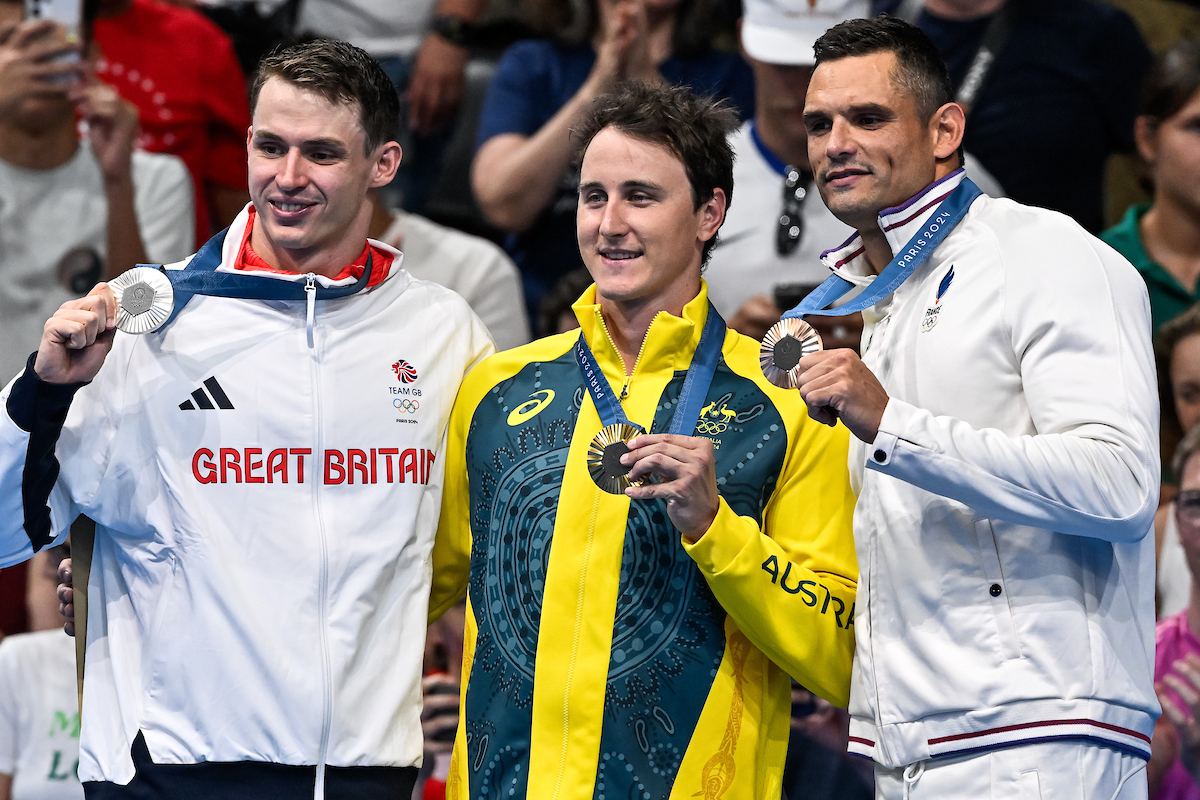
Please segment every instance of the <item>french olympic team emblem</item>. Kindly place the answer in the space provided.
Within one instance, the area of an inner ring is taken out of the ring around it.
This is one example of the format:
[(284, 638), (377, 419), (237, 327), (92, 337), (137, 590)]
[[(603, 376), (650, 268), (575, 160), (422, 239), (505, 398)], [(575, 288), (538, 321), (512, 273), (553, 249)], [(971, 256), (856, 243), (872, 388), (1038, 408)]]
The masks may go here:
[(406, 384), (417, 380), (418, 374), (415, 368), (410, 364), (403, 360), (399, 360), (390, 367), (396, 374), (399, 381)]
[(939, 286), (934, 305), (926, 309), (921, 328), (921, 332), (929, 332), (937, 323), (941, 309), (940, 302), (953, 281), (954, 275), (954, 268), (951, 264), (951, 268), (941, 282)]

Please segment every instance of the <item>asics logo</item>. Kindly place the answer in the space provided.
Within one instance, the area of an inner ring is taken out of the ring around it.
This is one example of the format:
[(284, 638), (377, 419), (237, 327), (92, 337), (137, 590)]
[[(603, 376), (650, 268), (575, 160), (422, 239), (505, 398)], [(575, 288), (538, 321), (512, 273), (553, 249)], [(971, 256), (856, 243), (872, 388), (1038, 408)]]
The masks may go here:
[(532, 393), (529, 400), (522, 403), (511, 412), (507, 419), (507, 425), (512, 426), (517, 426), (527, 421), (538, 414), (553, 401), (555, 394), (553, 390), (546, 389)]

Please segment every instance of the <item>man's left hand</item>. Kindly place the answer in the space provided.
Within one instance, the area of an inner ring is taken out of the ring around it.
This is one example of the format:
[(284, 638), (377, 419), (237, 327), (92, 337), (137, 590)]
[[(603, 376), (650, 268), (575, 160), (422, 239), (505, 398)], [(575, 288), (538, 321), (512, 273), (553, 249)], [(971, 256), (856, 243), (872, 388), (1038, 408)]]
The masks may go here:
[(72, 88), (69, 96), (88, 125), (88, 138), (93, 152), (100, 166), (106, 182), (131, 181), (131, 159), (139, 124), (137, 107), (120, 97), (114, 88), (93, 79)]
[(690, 542), (696, 542), (708, 531), (719, 509), (719, 496), (715, 474), (715, 458), (712, 442), (704, 438), (667, 434), (648, 434), (633, 438), (628, 442), (631, 452), (622, 457), (621, 463), (631, 467), (629, 478), (636, 481), (656, 474), (662, 481), (626, 489), (626, 494), (634, 500), (666, 498), (668, 513), (672, 522)]
[(856, 437), (870, 444), (876, 437), (889, 397), (877, 378), (853, 351), (848, 349), (821, 350), (801, 359), (798, 366), (802, 370), (798, 387), (812, 418), (833, 427), (839, 418)]

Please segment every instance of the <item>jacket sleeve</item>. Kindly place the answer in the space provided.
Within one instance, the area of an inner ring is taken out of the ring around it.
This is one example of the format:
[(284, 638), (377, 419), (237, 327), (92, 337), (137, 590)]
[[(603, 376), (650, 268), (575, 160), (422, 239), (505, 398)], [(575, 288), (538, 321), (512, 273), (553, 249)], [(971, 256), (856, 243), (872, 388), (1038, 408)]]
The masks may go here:
[(841, 426), (831, 430), (803, 417), (776, 489), (765, 509), (762, 527), (753, 518), (738, 516), (723, 500), (711, 528), (693, 545), (684, 540), (684, 546), (704, 574), (713, 594), (748, 639), (807, 689), (842, 707), (847, 706), (854, 645), (854, 605), (858, 570), (852, 533), (853, 499), (847, 469), (848, 432)]
[(884, 412), (878, 436), (867, 450), (867, 467), (964, 504), (991, 519), (1116, 542), (1138, 541), (1150, 530), (1158, 499), (1159, 461), (1157, 449), (1158, 406), (1147, 294), (1142, 278), (1115, 251), (1076, 228), (1057, 227), (1057, 242), (1048, 243), (1045, 236), (1023, 234), (1003, 253), (1005, 318), (1022, 391), (1037, 434), (1014, 437), (996, 429), (980, 428), (892, 399)]
[(0, 420), (0, 567), (15, 564), (31, 558), (35, 552), (65, 539), (71, 523), (78, 514), (70, 497), (61, 484), (57, 447), (73, 398), (83, 384), (57, 385), (41, 381), (33, 371), (34, 354), (29, 357), (26, 368), (0, 395), (5, 412)]
[(475, 372), (485, 358), (494, 353), (495, 349), (481, 322), (476, 317), (474, 323), (482, 333), (487, 345), (478, 349), (468, 368), (469, 372), (460, 387), (449, 421), (444, 452), (445, 470), (440, 516), (432, 553), (432, 578), (428, 621), (433, 622), (460, 599), (465, 591), (469, 574), (472, 537), (470, 521), (470, 488), (466, 465), (466, 445), (472, 417), (480, 399), (480, 376)]

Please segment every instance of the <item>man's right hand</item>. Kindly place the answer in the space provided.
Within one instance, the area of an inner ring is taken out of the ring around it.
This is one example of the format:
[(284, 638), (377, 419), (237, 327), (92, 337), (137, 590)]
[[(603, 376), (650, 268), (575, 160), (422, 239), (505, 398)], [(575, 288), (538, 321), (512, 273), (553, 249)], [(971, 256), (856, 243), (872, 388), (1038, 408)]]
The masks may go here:
[(34, 367), (37, 376), (45, 382), (59, 384), (84, 383), (91, 381), (98, 372), (112, 346), (117, 310), (116, 297), (106, 283), (98, 283), (86, 297), (64, 303), (46, 323)]
[(57, 573), (59, 582), (57, 589), (57, 595), (60, 603), (59, 608), (60, 614), (65, 618), (64, 631), (70, 636), (75, 636), (75, 623), (73, 599), (73, 586), (72, 563), (71, 558), (65, 558), (60, 562)]
[(0, 117), (9, 117), (23, 99), (35, 95), (65, 95), (70, 84), (78, 78), (81, 68), (79, 63), (57, 60), (58, 56), (79, 51), (79, 44), (68, 41), (63, 28), (50, 20), (28, 20), (0, 29)]

